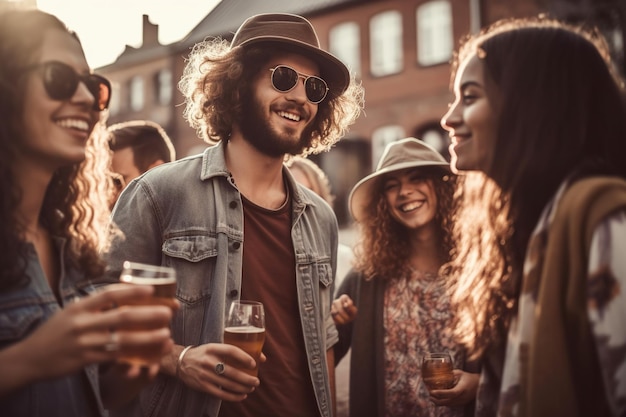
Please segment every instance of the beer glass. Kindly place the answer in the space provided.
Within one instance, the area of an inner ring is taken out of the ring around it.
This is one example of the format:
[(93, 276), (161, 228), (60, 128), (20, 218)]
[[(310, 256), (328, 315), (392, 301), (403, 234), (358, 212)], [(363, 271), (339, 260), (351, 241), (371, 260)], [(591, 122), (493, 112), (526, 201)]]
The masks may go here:
[(236, 346), (240, 348), (253, 357), (258, 364), (253, 370), (245, 369), (240, 369), (253, 376), (258, 376), (258, 366), (265, 338), (265, 320), (264, 309), (262, 303), (254, 301), (241, 300), (232, 302), (227, 316), (225, 321), (224, 338), (224, 343)]
[[(174, 309), (176, 305), (175, 297), (176, 293), (176, 272), (173, 268), (126, 261), (125, 260), (120, 278), (121, 282), (137, 285), (150, 285), (154, 287), (154, 293), (149, 299), (145, 299), (128, 302), (127, 305), (164, 305)], [(142, 350), (143, 351), (131, 352), (118, 358), (119, 361), (133, 364), (148, 365), (160, 362), (161, 356), (160, 350), (153, 352)]]
[(428, 352), (423, 358), (421, 370), (422, 378), (426, 386), (430, 390), (439, 390), (452, 388), (454, 385), (453, 364), (452, 359), (449, 353), (441, 352)]

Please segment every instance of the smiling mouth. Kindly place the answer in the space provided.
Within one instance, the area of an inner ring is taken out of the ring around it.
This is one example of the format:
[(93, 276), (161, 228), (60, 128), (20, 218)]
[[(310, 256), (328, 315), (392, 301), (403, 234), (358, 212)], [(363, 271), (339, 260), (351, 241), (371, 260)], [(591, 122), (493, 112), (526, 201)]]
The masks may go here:
[(277, 114), (281, 117), (291, 121), (299, 122), (301, 120), (301, 116), (298, 114), (288, 112), (284, 111), (278, 111)]
[(85, 132), (89, 132), (89, 124), (85, 120), (79, 119), (61, 119), (56, 122), (56, 124), (61, 127), (73, 129)]
[(404, 212), (405, 213), (410, 212), (416, 210), (420, 208), (425, 204), (425, 200), (420, 200), (422, 201), (411, 202), (400, 206), (400, 211)]

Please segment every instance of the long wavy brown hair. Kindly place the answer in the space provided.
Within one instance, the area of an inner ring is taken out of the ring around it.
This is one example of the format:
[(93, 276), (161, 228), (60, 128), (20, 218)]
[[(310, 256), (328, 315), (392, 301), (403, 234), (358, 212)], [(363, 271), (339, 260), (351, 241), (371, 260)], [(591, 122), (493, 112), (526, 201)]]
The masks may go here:
[[(29, 110), (24, 107), (25, 79), (22, 75), (23, 69), (37, 62), (44, 36), (51, 29), (66, 31), (77, 39), (76, 35), (54, 16), (37, 10), (22, 10), (0, 11), (0, 131), (0, 216), (3, 220), (0, 224), (0, 291), (7, 291), (19, 285), (27, 285), (29, 278), (25, 276), (28, 248), (23, 239), (25, 231), (18, 221), (16, 216), (23, 192), (17, 185), (13, 168), (13, 164), (20, 152), (20, 142), (24, 141), (23, 113)], [(59, 169), (54, 175), (47, 189), (40, 217), (40, 223), (46, 227), (52, 235), (65, 238), (67, 242), (66, 256), (71, 265), (84, 271), (88, 279), (96, 278), (103, 273), (103, 265), (98, 252), (106, 247), (107, 225), (109, 216), (108, 203), (112, 190), (108, 179), (110, 156), (107, 144), (104, 120), (105, 115), (101, 113), (101, 118), (87, 144), (85, 161)]]
[[(258, 72), (264, 69), (274, 53), (280, 52), (280, 47), (252, 46), (230, 48), (229, 43), (219, 38), (212, 38), (196, 44), (191, 53), (178, 87), (186, 99), (185, 117), (190, 124), (207, 143), (215, 143), (229, 138), (233, 127), (242, 115), (241, 98), (248, 96)], [(307, 147), (303, 150), (302, 155), (327, 151), (346, 133), (348, 128), (359, 116), (363, 108), (364, 94), (363, 87), (352, 78), (350, 84), (343, 94), (337, 95), (330, 91), (327, 98), (318, 105), (318, 109)]]
[(621, 98), (625, 87), (610, 61), (607, 45), (599, 32), (592, 28), (575, 27), (544, 17), (528, 19), (513, 19), (501, 21), (464, 40), (453, 64), (452, 83), (459, 64), (469, 57), (478, 56), (484, 65), (487, 96), (497, 110), (496, 140), (492, 165), (484, 173), (472, 172), (462, 175), (458, 195), (459, 207), (455, 233), (455, 253), (452, 261), (447, 267), (455, 287), (453, 302), (458, 305), (458, 321), (454, 327), (459, 336), (476, 357), (487, 349), (504, 343), (509, 322), (517, 307), (523, 265), (529, 239), (542, 211), (567, 177), (571, 181), (590, 175), (617, 175), (626, 178), (626, 165), (623, 161), (626, 150), (626, 110)]
[[(370, 202), (362, 220), (357, 223), (359, 235), (358, 241), (354, 249), (356, 257), (354, 266), (355, 270), (362, 272), (367, 280), (374, 279), (389, 279), (403, 277), (410, 273), (409, 260), (411, 254), (410, 237), (411, 231), (392, 217), (383, 191), (384, 175), (375, 179), (376, 183)], [(455, 211), (455, 201), (453, 197), (456, 186), (456, 176), (438, 168), (415, 168), (426, 175), (432, 183), (437, 199), (437, 208), (434, 220), (438, 230), (438, 236), (440, 248), (440, 258), (445, 262), (449, 260), (452, 246), (453, 215)]]

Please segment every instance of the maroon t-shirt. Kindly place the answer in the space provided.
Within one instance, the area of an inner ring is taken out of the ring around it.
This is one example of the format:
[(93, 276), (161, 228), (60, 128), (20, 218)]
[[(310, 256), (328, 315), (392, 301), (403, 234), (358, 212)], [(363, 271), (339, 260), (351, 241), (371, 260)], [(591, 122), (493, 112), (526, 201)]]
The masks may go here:
[(223, 401), (218, 417), (319, 417), (319, 413), (309, 371), (298, 305), (295, 268), (295, 256), (291, 236), (291, 199), (279, 210), (273, 211), (262, 208), (243, 198), (244, 220), (244, 239), (241, 299), (259, 301), (264, 304), (266, 325), (266, 336), (263, 352), (267, 357), (267, 361), (259, 366), (260, 386), (243, 401), (234, 403)]

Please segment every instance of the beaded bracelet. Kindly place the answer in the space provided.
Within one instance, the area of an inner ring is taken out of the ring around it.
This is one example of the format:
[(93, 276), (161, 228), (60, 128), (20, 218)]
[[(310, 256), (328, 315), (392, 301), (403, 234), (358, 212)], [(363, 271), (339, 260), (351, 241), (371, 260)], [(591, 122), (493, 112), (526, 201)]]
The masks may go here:
[(189, 345), (182, 350), (178, 358), (178, 360), (176, 366), (176, 377), (179, 378), (179, 375), (182, 362), (183, 359), (188, 350), (195, 346), (193, 345)]

